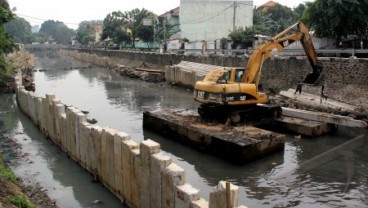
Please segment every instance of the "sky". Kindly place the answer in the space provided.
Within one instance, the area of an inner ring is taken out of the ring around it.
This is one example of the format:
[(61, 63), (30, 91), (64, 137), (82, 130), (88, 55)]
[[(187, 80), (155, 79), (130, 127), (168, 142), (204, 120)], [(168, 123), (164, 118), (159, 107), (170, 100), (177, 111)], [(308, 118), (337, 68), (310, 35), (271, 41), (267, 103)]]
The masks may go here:
[[(41, 25), (44, 21), (49, 20), (61, 21), (70, 28), (77, 29), (80, 22), (88, 20), (102, 20), (110, 13), (114, 11), (129, 11), (136, 8), (140, 9), (144, 8), (155, 13), (155, 14), (160, 15), (179, 6), (180, 4), (180, 0), (105, 0), (101, 1), (89, 0), (8, 0), (10, 8), (16, 8), (15, 12), (18, 16), (26, 19), (32, 26), (37, 25)], [(273, 0), (287, 6), (293, 8), (306, 1), (312, 1), (310, 0)], [(269, 1), (267, 0), (254, 0), (253, 3), (255, 6), (259, 6)]]

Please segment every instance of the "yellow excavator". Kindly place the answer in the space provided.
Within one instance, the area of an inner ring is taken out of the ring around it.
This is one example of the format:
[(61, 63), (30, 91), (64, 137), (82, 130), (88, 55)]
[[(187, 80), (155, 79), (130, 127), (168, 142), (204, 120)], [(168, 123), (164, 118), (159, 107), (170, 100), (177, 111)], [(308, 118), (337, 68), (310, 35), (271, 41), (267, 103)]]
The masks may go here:
[(311, 65), (312, 70), (304, 79), (303, 83), (313, 85), (320, 79), (322, 71), (322, 66), (318, 63), (317, 56), (308, 28), (301, 22), (298, 22), (282, 32), (273, 37), (269, 40), (261, 45), (253, 52), (249, 58), (246, 68), (236, 68), (226, 67), (223, 69), (214, 69), (209, 71), (203, 80), (196, 82), (194, 89), (194, 99), (201, 103), (198, 112), (201, 117), (206, 119), (221, 118), (236, 124), (242, 121), (249, 121), (254, 119), (273, 118), (281, 115), (281, 107), (267, 104), (268, 100), (267, 95), (259, 90), (259, 84), (261, 76), (262, 68), (264, 62), (271, 57), (274, 51), (280, 51), (296, 41), (300, 41)]

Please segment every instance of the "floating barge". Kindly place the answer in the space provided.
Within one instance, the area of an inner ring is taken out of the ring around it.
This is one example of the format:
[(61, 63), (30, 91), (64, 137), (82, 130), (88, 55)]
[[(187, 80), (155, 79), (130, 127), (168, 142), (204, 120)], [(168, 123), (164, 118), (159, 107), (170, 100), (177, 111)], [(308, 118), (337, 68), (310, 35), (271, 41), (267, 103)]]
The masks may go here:
[(143, 128), (153, 131), (167, 138), (187, 144), (199, 150), (215, 155), (219, 157), (238, 164), (243, 164), (247, 162), (255, 160), (275, 152), (281, 151), (284, 149), (285, 141), (285, 135), (250, 126), (243, 125), (237, 126), (227, 126), (223, 124), (216, 123), (210, 123), (202, 121), (198, 116), (189, 114), (185, 112), (176, 112), (164, 110), (152, 112), (145, 111), (143, 114)]

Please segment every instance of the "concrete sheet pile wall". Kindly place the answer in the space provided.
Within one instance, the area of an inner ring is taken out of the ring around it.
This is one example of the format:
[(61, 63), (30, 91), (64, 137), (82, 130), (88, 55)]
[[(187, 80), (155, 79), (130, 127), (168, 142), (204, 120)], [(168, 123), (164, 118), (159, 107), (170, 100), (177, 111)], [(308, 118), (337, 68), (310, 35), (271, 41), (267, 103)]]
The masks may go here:
[[(111, 57), (115, 59), (134, 60), (139, 60), (139, 61), (160, 66), (163, 68), (168, 65), (174, 64), (178, 64), (182, 61), (192, 62), (219, 66), (232, 67), (246, 67), (248, 60), (243, 56), (205, 56), (178, 54), (164, 54), (126, 51), (96, 50), (81, 49), (75, 50), (70, 49), (68, 50), (63, 50), (62, 52), (73, 57), (83, 56), (85, 60), (83, 61), (90, 60), (92, 64), (96, 62), (103, 63), (100, 57), (105, 57), (105, 63), (112, 64)], [(295, 84), (299, 82), (301, 76), (306, 76), (312, 69), (306, 56), (286, 56), (282, 57), (273, 57), (270, 59), (265, 61), (262, 71), (262, 82), (267, 81), (269, 85), (275, 85), (279, 88), (287, 87), (291, 84)], [(367, 85), (368, 74), (366, 69), (368, 68), (368, 59), (360, 58), (356, 59), (332, 57), (318, 57), (319, 63), (323, 66), (326, 82), (327, 84), (332, 83), (346, 84)], [(174, 75), (168, 75), (168, 77), (172, 77)], [(98, 64), (96, 65), (105, 66), (109, 66)]]
[(224, 67), (207, 64), (196, 63), (194, 62), (182, 61), (178, 64), (173, 66), (165, 66), (165, 80), (170, 83), (173, 83), (190, 87), (193, 87), (194, 85), (197, 81), (202, 80), (209, 70), (214, 69), (223, 69)]
[(128, 134), (109, 128), (92, 125), (86, 121), (86, 115), (74, 107), (65, 105), (53, 95), (49, 94), (45, 97), (38, 97), (32, 92), (28, 92), (22, 86), (18, 86), (16, 92), (18, 104), (21, 109), (41, 130), (46, 136), (56, 144), (74, 160), (89, 172), (115, 195), (130, 207), (158, 208), (161, 207), (174, 208), (194, 207), (198, 208), (219, 207), (218, 205), (227, 203), (227, 198), (231, 200), (232, 207), (238, 206), (238, 190), (237, 186), (231, 186), (231, 197), (226, 197), (224, 189), (214, 188), (208, 202), (200, 196), (200, 191), (186, 182), (185, 170), (172, 162), (171, 158), (162, 153), (159, 144), (151, 140), (146, 140), (138, 144), (132, 140)]

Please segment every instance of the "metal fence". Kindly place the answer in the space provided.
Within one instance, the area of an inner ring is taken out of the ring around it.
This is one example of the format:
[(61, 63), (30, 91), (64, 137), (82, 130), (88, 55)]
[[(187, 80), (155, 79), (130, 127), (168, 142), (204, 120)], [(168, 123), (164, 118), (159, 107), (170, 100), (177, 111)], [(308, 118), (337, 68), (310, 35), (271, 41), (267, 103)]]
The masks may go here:
[[(199, 49), (174, 49), (167, 52), (177, 53), (196, 54), (216, 54), (235, 55), (250, 54), (255, 50), (251, 49), (209, 49), (205, 50)], [(357, 54), (367, 54), (368, 56), (368, 49), (317, 49), (316, 52), (320, 55), (324, 55), (339, 56), (343, 55), (354, 56)], [(303, 49), (285, 49), (285, 50), (278, 52), (277, 53), (277, 54), (284, 55), (305, 55), (305, 53)]]

